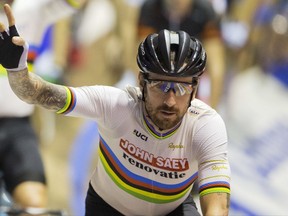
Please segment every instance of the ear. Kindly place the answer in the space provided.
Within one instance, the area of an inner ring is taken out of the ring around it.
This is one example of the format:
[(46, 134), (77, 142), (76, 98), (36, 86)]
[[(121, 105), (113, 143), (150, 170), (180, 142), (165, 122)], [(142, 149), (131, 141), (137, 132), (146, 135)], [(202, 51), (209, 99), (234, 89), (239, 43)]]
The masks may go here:
[(145, 83), (143, 73), (139, 72), (138, 77), (139, 87), (140, 85), (141, 90), (142, 90), (144, 86), (144, 81)]

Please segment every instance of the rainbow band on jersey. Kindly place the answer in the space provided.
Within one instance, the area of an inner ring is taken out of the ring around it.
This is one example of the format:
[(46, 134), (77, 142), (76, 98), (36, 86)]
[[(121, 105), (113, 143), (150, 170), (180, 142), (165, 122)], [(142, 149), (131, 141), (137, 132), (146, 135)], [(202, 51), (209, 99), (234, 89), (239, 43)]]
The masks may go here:
[(74, 8), (78, 9), (78, 7), (79, 9), (82, 5), (79, 0), (66, 0), (67, 3)]
[(66, 103), (63, 108), (56, 112), (58, 114), (64, 114), (68, 113), (72, 110), (73, 110), (74, 107), (76, 103), (74, 95), (72, 91), (69, 87), (64, 86), (66, 90), (66, 96), (67, 94)]
[(162, 204), (172, 202), (177, 200), (181, 198), (190, 191), (192, 186), (198, 175), (197, 172), (184, 182), (176, 184), (167, 184), (151, 180), (137, 175), (131, 171), (124, 167), (111, 150), (105, 141), (100, 136), (100, 144), (98, 150), (102, 164), (104, 168), (107, 173), (117, 186), (131, 195), (148, 202)]

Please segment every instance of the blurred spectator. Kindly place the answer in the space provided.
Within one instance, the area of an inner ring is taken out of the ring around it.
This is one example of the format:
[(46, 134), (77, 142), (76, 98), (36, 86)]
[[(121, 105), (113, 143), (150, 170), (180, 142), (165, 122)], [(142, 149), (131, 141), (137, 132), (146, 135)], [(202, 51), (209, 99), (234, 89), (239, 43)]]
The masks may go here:
[(251, 59), (251, 46), (246, 43), (251, 40), (251, 31), (254, 27), (253, 22), (255, 12), (260, 4), (266, 1), (260, 0), (248, 1), (250, 0), (240, 0), (242, 1), (234, 0), (230, 0), (226, 13), (223, 17), (221, 22), (222, 30), (222, 36), (226, 46), (227, 60), (227, 70), (236, 73), (240, 70), (242, 70), (247, 66), (245, 66)]
[[(256, 8), (254, 16), (251, 17), (251, 35), (246, 45), (249, 49), (250, 54), (248, 61), (245, 65), (245, 69), (235, 75), (231, 81), (227, 102), (227, 110), (225, 120), (229, 132), (230, 142), (231, 165), (234, 172), (234, 193), (231, 203), (232, 214), (239, 215), (286, 215), (288, 211), (286, 199), (288, 192), (286, 188), (287, 180), (288, 148), (287, 149), (288, 129), (288, 103), (287, 99), (288, 95), (288, 2), (279, 0), (274, 1), (261, 1)], [(248, 196), (243, 193), (243, 186), (250, 195)], [(264, 203), (274, 203), (271, 205), (261, 205)], [(247, 181), (247, 179), (253, 179), (253, 181)]]
[[(222, 42), (220, 24), (220, 17), (215, 12), (210, 2), (201, 0), (146, 0), (140, 9), (140, 12), (138, 26), (138, 37), (140, 41), (148, 34), (153, 33), (165, 28), (171, 30), (183, 30), (196, 37), (203, 42), (208, 55), (207, 69), (209, 76), (210, 84), (211, 88), (208, 94), (209, 100), (208, 102), (212, 107), (217, 108), (218, 104), (220, 103), (223, 90), (225, 71), (225, 58), (224, 45)], [(201, 93), (201, 87), (200, 90), (200, 95)]]
[(252, 46), (255, 50), (252, 65), (259, 65), (264, 73), (271, 75), (282, 83), (286, 87), (288, 87), (288, 49), (287, 51), (288, 43), (288, 1), (278, 0), (276, 1), (267, 1), (264, 3), (260, 4), (258, 9), (256, 12), (254, 22), (255, 26), (252, 31), (253, 37)]

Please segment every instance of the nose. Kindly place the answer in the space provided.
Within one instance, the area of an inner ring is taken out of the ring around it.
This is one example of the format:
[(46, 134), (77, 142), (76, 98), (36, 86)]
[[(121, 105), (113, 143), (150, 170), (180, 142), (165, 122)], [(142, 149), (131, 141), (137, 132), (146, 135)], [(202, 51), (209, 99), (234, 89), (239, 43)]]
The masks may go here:
[(164, 102), (167, 106), (172, 107), (176, 104), (176, 97), (174, 92), (171, 88), (165, 95), (164, 98)]

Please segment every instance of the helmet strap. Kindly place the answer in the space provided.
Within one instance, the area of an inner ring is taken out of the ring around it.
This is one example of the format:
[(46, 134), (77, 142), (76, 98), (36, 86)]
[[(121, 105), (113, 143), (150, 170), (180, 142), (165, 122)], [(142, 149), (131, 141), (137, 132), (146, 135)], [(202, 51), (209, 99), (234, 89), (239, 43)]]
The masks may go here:
[[(193, 77), (192, 80), (193, 86), (193, 90), (191, 94), (190, 101), (190, 102), (195, 99), (199, 84), (199, 77)], [(195, 86), (194, 84), (195, 82)]]
[(147, 86), (146, 87), (146, 83), (145, 81), (142, 89), (142, 101), (145, 102), (145, 89)]
[(146, 79), (148, 76), (149, 75), (140, 71), (139, 75), (140, 85), (141, 89), (142, 87), (142, 101), (146, 102), (145, 101), (145, 89), (147, 86), (146, 87), (146, 82), (143, 80)]

